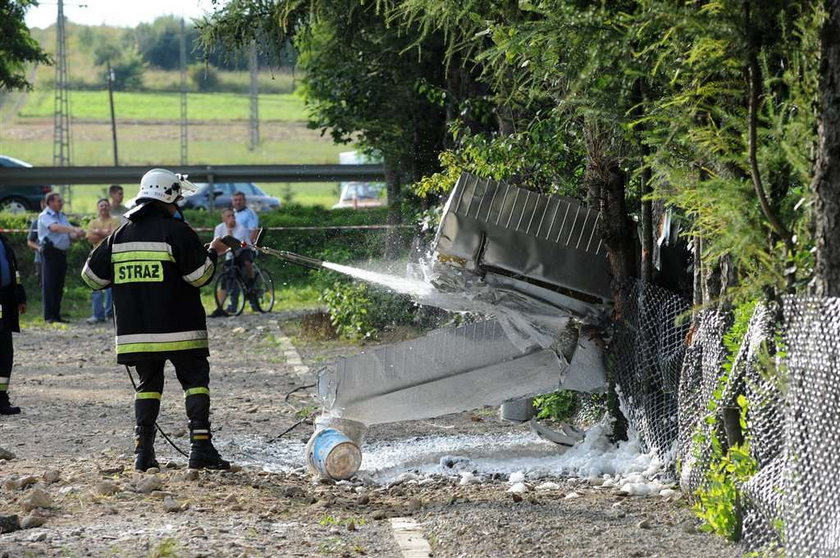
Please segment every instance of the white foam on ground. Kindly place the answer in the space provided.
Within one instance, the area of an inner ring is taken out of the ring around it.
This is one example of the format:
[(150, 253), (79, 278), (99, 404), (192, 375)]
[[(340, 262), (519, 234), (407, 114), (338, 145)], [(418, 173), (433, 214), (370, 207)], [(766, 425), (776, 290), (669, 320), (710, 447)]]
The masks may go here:
[[(379, 482), (388, 483), (406, 470), (425, 475), (434, 474), (457, 475), (463, 472), (469, 472), (479, 477), (496, 473), (510, 475), (512, 480), (529, 479), (554, 476), (561, 477), (597, 478), (605, 475), (627, 477), (637, 483), (643, 483), (662, 473), (662, 466), (654, 456), (641, 453), (637, 439), (614, 445), (607, 439), (605, 427), (598, 425), (589, 430), (582, 442), (568, 449), (543, 440), (531, 432), (514, 432), (503, 434), (439, 436), (420, 437), (397, 441), (373, 443), (363, 447), (362, 470)], [(453, 456), (463, 459), (453, 460)]]
[[(608, 427), (597, 425), (588, 430), (583, 441), (570, 449), (546, 441), (529, 431), (518, 431), (499, 434), (466, 434), (413, 437), (400, 440), (373, 442), (362, 446), (363, 460), (359, 474), (379, 484), (387, 484), (397, 480), (419, 482), (432, 475), (444, 475), (464, 484), (483, 482), (495, 473), (505, 475), (510, 485), (547, 478), (569, 477), (599, 480), (598, 484), (615, 487), (631, 495), (656, 495), (666, 490), (669, 484), (661, 479), (663, 472), (662, 464), (651, 454), (642, 453), (636, 438), (614, 445), (607, 438)], [(305, 466), (304, 444), (292, 438), (269, 444), (258, 438), (240, 439), (222, 446), (223, 454), (232, 456), (238, 464), (255, 467), (272, 472), (302, 471)]]

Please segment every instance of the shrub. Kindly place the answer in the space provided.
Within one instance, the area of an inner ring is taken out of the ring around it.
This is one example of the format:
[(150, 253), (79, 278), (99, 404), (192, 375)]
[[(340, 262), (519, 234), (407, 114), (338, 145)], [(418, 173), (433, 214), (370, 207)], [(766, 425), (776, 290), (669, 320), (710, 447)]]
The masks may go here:
[(194, 64), (189, 66), (188, 72), (190, 80), (198, 91), (206, 92), (207, 91), (215, 91), (218, 87), (220, 81), (218, 71), (214, 68), (206, 64)]
[(374, 338), (388, 326), (407, 325), (414, 323), (417, 307), (409, 297), (396, 294), (386, 290), (371, 287), (366, 284), (343, 281), (337, 281), (323, 291), (322, 300), (327, 306), (333, 326), (340, 335), (350, 339), (361, 339)]
[(559, 390), (552, 393), (540, 396), (534, 398), (534, 405), (537, 410), (536, 418), (541, 419), (551, 419), (559, 421), (569, 420), (577, 410), (577, 403), (574, 392), (566, 390)]

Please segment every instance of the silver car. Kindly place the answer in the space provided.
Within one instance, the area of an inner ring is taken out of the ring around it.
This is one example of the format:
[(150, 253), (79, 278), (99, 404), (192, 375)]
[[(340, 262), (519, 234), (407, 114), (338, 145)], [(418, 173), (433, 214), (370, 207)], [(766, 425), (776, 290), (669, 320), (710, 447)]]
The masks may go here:
[(241, 192), (245, 195), (247, 205), (257, 212), (277, 210), (281, 208), (281, 201), (277, 198), (268, 195), (252, 182), (239, 182), (233, 183), (217, 182), (211, 185), (207, 183), (196, 183), (198, 190), (193, 194), (184, 198), (178, 204), (185, 209), (197, 209), (201, 210), (220, 209), (232, 206), (232, 197), (234, 193)]

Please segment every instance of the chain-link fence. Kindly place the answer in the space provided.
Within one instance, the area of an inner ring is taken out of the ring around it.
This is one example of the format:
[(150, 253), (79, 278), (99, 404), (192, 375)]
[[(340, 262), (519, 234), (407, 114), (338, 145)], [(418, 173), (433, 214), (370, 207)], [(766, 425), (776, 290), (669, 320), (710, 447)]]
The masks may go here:
[[(693, 500), (699, 491), (708, 488), (708, 470), (740, 433), (740, 418), (746, 423), (745, 437), (756, 472), (738, 484), (742, 495), (734, 511), (742, 516), (741, 540), (746, 549), (764, 555), (811, 556), (840, 556), (840, 483), (837, 479), (840, 453), (840, 300), (800, 296), (785, 297), (782, 306), (757, 304), (742, 340), (728, 334), (734, 321), (730, 310), (707, 310), (694, 317), (691, 325), (684, 319), (689, 305), (677, 296), (651, 285), (637, 284), (611, 344), (610, 356), (625, 415), (645, 448), (670, 465), (677, 474), (683, 491)], [(714, 440), (720, 442), (715, 456)]]

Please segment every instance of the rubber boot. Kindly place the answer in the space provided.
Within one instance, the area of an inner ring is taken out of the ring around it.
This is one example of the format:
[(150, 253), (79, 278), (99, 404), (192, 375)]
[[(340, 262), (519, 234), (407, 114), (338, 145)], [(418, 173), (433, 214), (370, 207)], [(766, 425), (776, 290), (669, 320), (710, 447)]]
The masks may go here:
[(230, 463), (222, 458), (212, 443), (212, 436), (209, 423), (201, 424), (197, 424), (190, 422), (190, 439), (191, 447), (189, 459), (189, 468), (196, 469), (226, 470), (230, 469)]
[(159, 413), (160, 405), (159, 393), (156, 397), (141, 397), (142, 394), (138, 394), (134, 402), (136, 423), (135, 432), (135, 469), (143, 472), (152, 467), (160, 467), (155, 457), (154, 444), (156, 433), (156, 428), (155, 424)]
[(154, 447), (156, 432), (155, 426), (135, 426), (135, 470), (144, 472), (153, 467), (159, 469), (159, 465), (156, 459)]
[(0, 391), (0, 415), (12, 415), (19, 414), (21, 411), (19, 407), (11, 405), (7, 391)]

